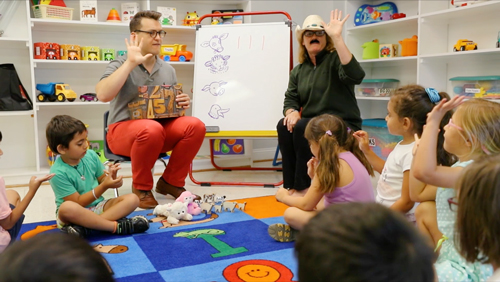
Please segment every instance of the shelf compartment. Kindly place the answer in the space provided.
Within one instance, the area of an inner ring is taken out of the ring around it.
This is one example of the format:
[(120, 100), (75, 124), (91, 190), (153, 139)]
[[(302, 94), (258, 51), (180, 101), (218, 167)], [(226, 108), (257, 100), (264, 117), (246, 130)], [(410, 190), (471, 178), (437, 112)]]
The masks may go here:
[(362, 33), (382, 33), (391, 30), (392, 33), (394, 29), (403, 30), (412, 29), (416, 29), (418, 25), (418, 16), (411, 16), (409, 17), (393, 20), (384, 21), (379, 23), (370, 24), (358, 26), (346, 29), (347, 32), (355, 34)]
[(26, 111), (0, 111), (0, 117), (3, 116), (26, 116), (33, 115), (33, 110), (28, 110)]
[(14, 48), (15, 49), (25, 47), (25, 48), (28, 47), (29, 41), (28, 39), (17, 38), (5, 37), (0, 37), (0, 47), (2, 48), (6, 48), (10, 49)]
[[(39, 31), (43, 31), (49, 29), (53, 31), (77, 33), (87, 32), (88, 33), (121, 33), (125, 34), (129, 33), (129, 23), (120, 23), (98, 22), (87, 22), (76, 20), (51, 20), (30, 18), (32, 29)], [(180, 31), (184, 32), (189, 31), (195, 32), (195, 28), (188, 26), (162, 26), (162, 29), (166, 30), (167, 32), (172, 31)]]
[[(73, 60), (55, 60), (33, 59), (34, 67), (38, 69), (41, 68), (54, 68), (61, 69), (59, 68), (70, 69), (78, 69), (79, 70), (83, 68), (98, 68), (103, 70), (109, 63), (109, 61), (95, 61)], [(194, 61), (188, 62), (167, 62), (175, 67), (183, 66), (187, 66), (194, 67)]]
[[(104, 102), (106, 103), (100, 102), (87, 102), (75, 101), (73, 102), (37, 102), (36, 105), (38, 111), (39, 109), (38, 107), (46, 108), (44, 107), (61, 107), (72, 106), (70, 107), (77, 106), (96, 106), (109, 105), (109, 102)], [(79, 94), (78, 97), (80, 96)]]
[(473, 63), (479, 61), (489, 62), (493, 61), (500, 60), (500, 48), (495, 49), (494, 48), (490, 49), (476, 50), (456, 52), (422, 55), (419, 56), (423, 63), (427, 62), (438, 63), (454, 63), (459, 59), (464, 62), (471, 62)]
[(420, 15), (423, 22), (427, 20), (436, 21), (454, 21), (458, 20), (463, 21), (469, 21), (472, 19), (477, 19), (482, 18), (488, 14), (497, 16), (500, 9), (500, 1), (485, 1), (487, 2), (479, 3), (475, 4), (464, 7), (452, 8), (429, 13)]

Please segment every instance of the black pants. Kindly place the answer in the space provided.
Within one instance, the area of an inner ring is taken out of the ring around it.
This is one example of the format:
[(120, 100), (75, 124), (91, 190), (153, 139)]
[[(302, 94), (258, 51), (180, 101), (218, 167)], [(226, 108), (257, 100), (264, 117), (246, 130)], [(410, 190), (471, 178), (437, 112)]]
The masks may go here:
[(304, 135), (305, 129), (307, 124), (310, 120), (310, 118), (301, 118), (294, 127), (292, 134), (288, 131), (286, 126), (283, 125), (283, 119), (281, 119), (277, 125), (278, 141), (282, 157), (282, 170), (283, 174), (284, 188), (289, 188), (299, 190), (309, 188), (311, 180), (307, 173), (307, 163), (311, 158), (313, 156), (310, 150), (309, 144)]

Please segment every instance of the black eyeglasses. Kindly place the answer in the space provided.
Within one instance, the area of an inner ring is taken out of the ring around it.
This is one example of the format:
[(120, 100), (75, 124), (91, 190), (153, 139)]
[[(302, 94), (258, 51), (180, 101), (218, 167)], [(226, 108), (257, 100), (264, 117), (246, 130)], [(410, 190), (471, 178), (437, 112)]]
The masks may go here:
[(458, 202), (454, 201), (457, 199), (454, 197), (447, 199), (449, 206), (450, 210), (454, 212), (458, 211), (457, 210), (458, 204)]
[(323, 30), (316, 31), (312, 31), (308, 30), (309, 31), (305, 31), (304, 34), (305, 37), (311, 37), (315, 34), (318, 37), (324, 36), (325, 35), (325, 31)]
[(136, 30), (133, 32), (139, 32), (148, 33), (152, 38), (156, 38), (157, 34), (158, 35), (160, 36), (160, 38), (164, 38), (167, 33), (167, 32), (163, 30), (158, 31), (154, 31), (156, 30), (151, 31)]

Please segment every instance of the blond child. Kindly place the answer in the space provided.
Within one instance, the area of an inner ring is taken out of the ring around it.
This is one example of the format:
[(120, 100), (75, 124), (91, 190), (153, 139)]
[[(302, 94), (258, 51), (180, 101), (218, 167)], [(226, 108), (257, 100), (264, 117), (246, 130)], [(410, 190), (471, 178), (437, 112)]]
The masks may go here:
[[(424, 233), (436, 242), (436, 251), (440, 251), (435, 266), (439, 280), (448, 280), (459, 281), (470, 280), (477, 281), (486, 279), (492, 272), (491, 266), (478, 263), (467, 263), (458, 253), (454, 244), (454, 229), (457, 213), (450, 209), (448, 199), (455, 197), (454, 187), (464, 168), (475, 160), (482, 158), (490, 154), (500, 153), (500, 145), (498, 141), (500, 137), (500, 104), (482, 99), (472, 99), (462, 103), (463, 97), (457, 96), (450, 100), (444, 99), (430, 113), (413, 160), (412, 173), (417, 180), (438, 187), (434, 196), (435, 202), (430, 201), (422, 203), (417, 209), (416, 215), (418, 224), (422, 224)], [(458, 161), (451, 167), (437, 165), (436, 158), (436, 145), (439, 133), (439, 125), (445, 114), (458, 106), (458, 108), (444, 129), (444, 149), (458, 157)], [(421, 190), (414, 191), (416, 195), (428, 193), (429, 185)]]
[(374, 202), (374, 195), (370, 175), (373, 175), (373, 170), (361, 151), (358, 144), (351, 131), (340, 117), (328, 114), (324, 114), (312, 119), (305, 128), (305, 137), (309, 142), (311, 151), (314, 157), (308, 162), (308, 174), (311, 178), (311, 184), (304, 196), (291, 195), (287, 189), (280, 187), (276, 194), (276, 199), (290, 207), (284, 213), (285, 224), (274, 224), (269, 226), (268, 233), (274, 239), (281, 242), (293, 241), (297, 230), (301, 230), (304, 225), (321, 210), (332, 204), (351, 202)]
[(468, 166), (464, 171), (457, 184), (457, 197), (448, 200), (451, 209), (457, 211), (456, 229), (456, 241), (459, 252), (467, 262), (472, 263), (478, 261), (482, 263), (491, 263), (495, 271), (488, 281), (500, 281), (500, 239), (498, 235), (500, 232), (500, 195), (500, 154), (495, 154), (497, 155), (484, 157)]

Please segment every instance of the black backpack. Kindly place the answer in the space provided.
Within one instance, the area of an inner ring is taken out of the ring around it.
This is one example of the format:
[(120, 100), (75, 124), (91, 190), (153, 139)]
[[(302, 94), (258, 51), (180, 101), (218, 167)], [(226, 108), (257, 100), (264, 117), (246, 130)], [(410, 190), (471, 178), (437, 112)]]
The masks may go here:
[(0, 64), (0, 111), (11, 111), (32, 110), (33, 108), (32, 102), (30, 98), (22, 84), (20, 80), (13, 64)]

